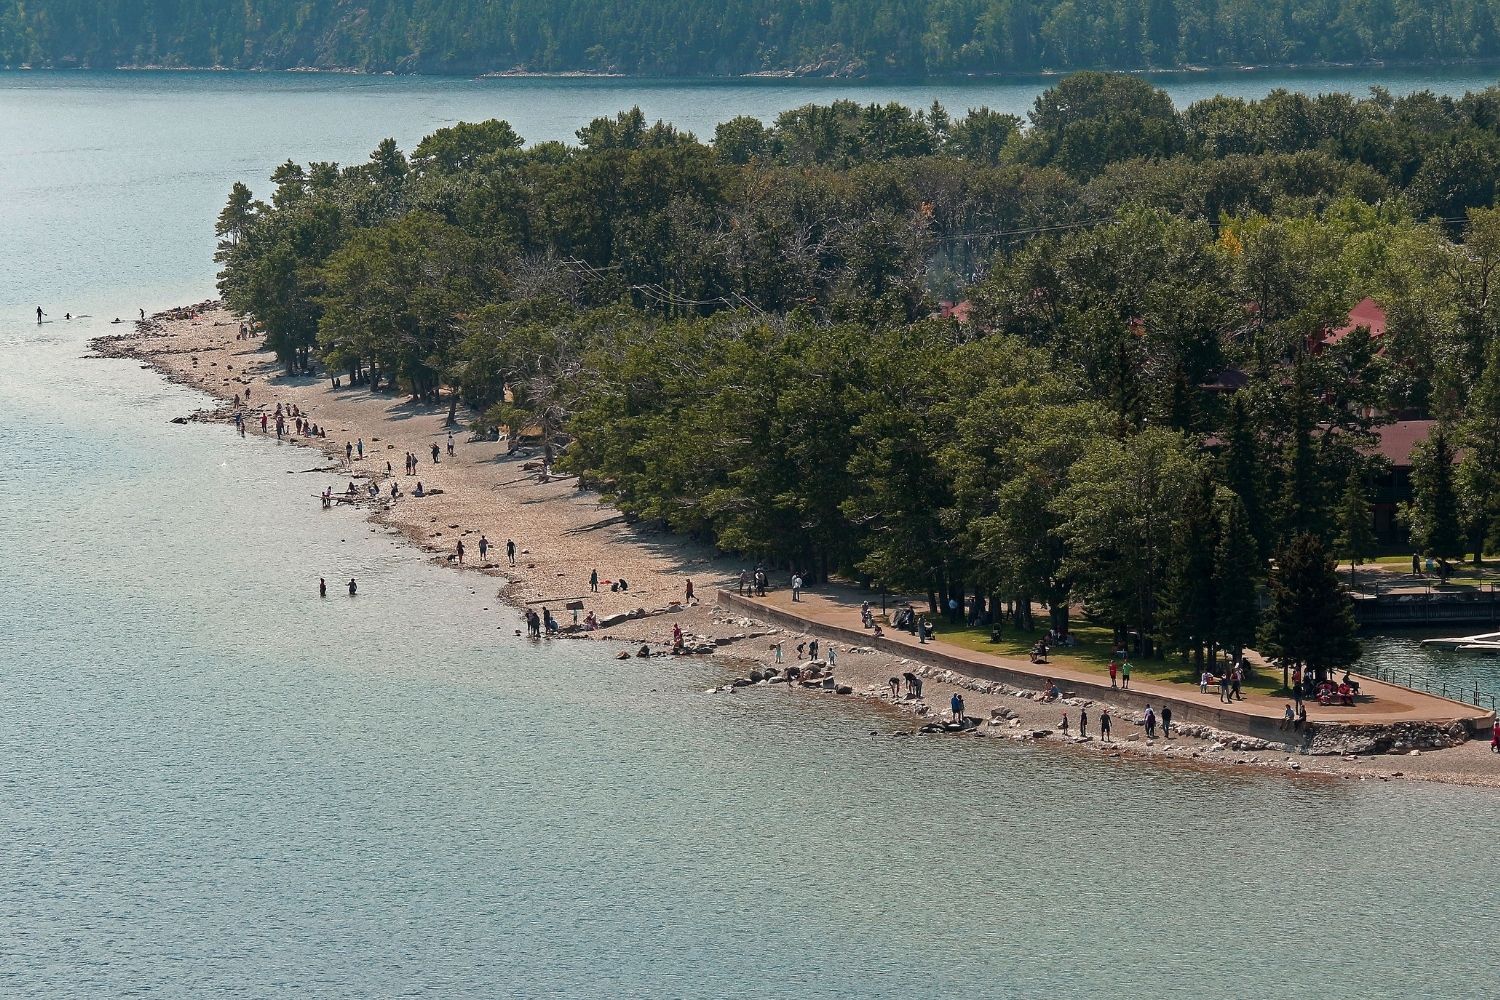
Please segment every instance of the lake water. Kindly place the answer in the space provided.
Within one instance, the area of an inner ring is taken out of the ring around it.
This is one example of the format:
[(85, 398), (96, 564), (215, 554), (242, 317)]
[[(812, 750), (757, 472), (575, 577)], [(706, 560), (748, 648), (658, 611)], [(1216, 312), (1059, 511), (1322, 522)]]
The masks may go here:
[[(429, 566), (351, 515), (316, 510), (294, 472), (311, 464), (307, 453), (211, 428), (167, 423), (199, 400), (129, 363), (80, 360), (87, 337), (110, 330), (107, 320), (212, 294), (211, 223), (232, 180), (260, 180), (282, 158), (358, 159), (389, 133), (406, 145), (448, 121), (504, 115), (530, 139), (565, 137), (588, 118), (634, 104), (704, 133), (715, 120), (841, 96), (1024, 109), (1037, 85), (913, 87), (372, 79), (268, 75), (0, 74), (0, 906), (0, 997), (923, 997), (1272, 996), (1312, 990), (1322, 997), (1488, 997), (1500, 972), (1494, 907), (1499, 826), (1494, 795), (1461, 788), (1316, 781), (1116, 763), (996, 744), (869, 738), (884, 723), (853, 704), (767, 693), (707, 698), (715, 670), (706, 664), (622, 664), (582, 645), (533, 650), (512, 638), (513, 617), (468, 578)], [(27, 314), (37, 305), (90, 317), (37, 327)], [(1282, 80), (1234, 77), (1224, 88), (1259, 93)], [(1172, 84), (1180, 100), (1216, 89), (1196, 79)], [(1451, 92), (1485, 82), (1455, 76), (1429, 83)], [(351, 575), (362, 585), (352, 601), (337, 586)], [(318, 574), (339, 598), (316, 599)], [(1358, 83), (1304, 79), (1312, 90)], [(1430, 82), (1391, 76), (1392, 90)]]

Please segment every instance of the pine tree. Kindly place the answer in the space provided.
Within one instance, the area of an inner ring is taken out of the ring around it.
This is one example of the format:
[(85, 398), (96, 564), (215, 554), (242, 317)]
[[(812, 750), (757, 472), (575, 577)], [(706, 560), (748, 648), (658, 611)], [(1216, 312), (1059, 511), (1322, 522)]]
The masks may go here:
[(1159, 629), (1162, 642), (1185, 653), (1192, 652), (1196, 663), (1202, 665), (1205, 647), (1212, 647), (1217, 606), (1213, 584), (1219, 525), (1215, 507), (1216, 490), (1211, 477), (1203, 470), (1185, 498), (1180, 522), (1176, 533), (1160, 610)]
[(1212, 585), (1215, 601), (1215, 635), (1218, 645), (1234, 657), (1254, 642), (1260, 615), (1257, 581), (1261, 574), (1261, 563), (1244, 505), (1233, 491), (1220, 487), (1216, 501), (1219, 524), (1217, 548), (1215, 552)]
[(1465, 454), (1460, 464), (1458, 477), (1463, 519), (1475, 564), (1480, 563), (1487, 546), (1491, 551), (1500, 546), (1500, 340), (1495, 340), (1488, 347), (1486, 363), (1480, 378), (1471, 390), (1462, 423), (1458, 426), (1456, 437)]
[(1238, 497), (1242, 504), (1247, 526), (1254, 539), (1257, 559), (1262, 565), (1270, 553), (1271, 532), (1265, 512), (1265, 485), (1259, 450), (1247, 405), (1242, 396), (1236, 395), (1230, 402), (1224, 434), (1223, 481)]
[(1366, 557), (1373, 553), (1375, 546), (1371, 508), (1366, 498), (1363, 475), (1357, 464), (1351, 467), (1339, 510), (1340, 534), (1337, 542), (1338, 550), (1350, 563), (1350, 583), (1353, 588), (1355, 581), (1355, 567), (1363, 563)]
[(1289, 686), (1288, 669), (1298, 665), (1324, 680), (1336, 668), (1351, 665), (1361, 654), (1350, 600), (1340, 587), (1334, 560), (1327, 554), (1321, 538), (1306, 532), (1293, 538), (1280, 552), (1269, 582), (1270, 606), (1261, 634), (1261, 652), (1282, 665), (1284, 686)]
[(1427, 441), (1418, 446), (1414, 454), (1412, 472), (1413, 500), (1402, 507), (1401, 513), (1410, 528), (1413, 542), (1420, 551), (1442, 559), (1461, 558), (1464, 550), (1464, 537), (1461, 524), (1453, 464), (1453, 450), (1445, 427), (1439, 423)]
[(1286, 449), (1279, 534), (1284, 544), (1297, 535), (1307, 533), (1324, 535), (1323, 483), (1314, 436), (1313, 402), (1305, 362), (1299, 361), (1293, 375), (1290, 402), (1291, 440)]

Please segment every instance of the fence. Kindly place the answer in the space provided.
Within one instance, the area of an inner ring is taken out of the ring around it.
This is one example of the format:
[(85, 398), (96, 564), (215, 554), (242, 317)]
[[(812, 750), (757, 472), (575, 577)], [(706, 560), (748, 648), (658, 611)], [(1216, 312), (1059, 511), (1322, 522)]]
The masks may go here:
[(1470, 687), (1468, 682), (1449, 681), (1417, 675), (1414, 671), (1378, 667), (1359, 671), (1365, 675), (1380, 681), (1395, 684), (1469, 704), (1479, 708), (1494, 711), (1500, 710), (1500, 694), (1481, 689), (1477, 681)]

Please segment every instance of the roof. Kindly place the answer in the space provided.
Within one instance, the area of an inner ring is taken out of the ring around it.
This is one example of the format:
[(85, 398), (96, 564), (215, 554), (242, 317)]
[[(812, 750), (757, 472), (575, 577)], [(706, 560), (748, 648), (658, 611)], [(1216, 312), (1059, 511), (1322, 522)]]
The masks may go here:
[(940, 303), (939, 317), (944, 318), (950, 318), (961, 324), (969, 322), (972, 305), (970, 301), (965, 300), (955, 304), (949, 301), (944, 301)]
[(1416, 419), (1399, 421), (1373, 429), (1378, 438), (1375, 451), (1396, 467), (1410, 467), (1412, 454), (1415, 447), (1427, 440), (1438, 421), (1431, 419)]
[(1372, 298), (1367, 296), (1352, 308), (1344, 325), (1329, 331), (1324, 338), (1324, 344), (1335, 344), (1359, 327), (1367, 327), (1372, 338), (1379, 338), (1386, 332), (1386, 311)]

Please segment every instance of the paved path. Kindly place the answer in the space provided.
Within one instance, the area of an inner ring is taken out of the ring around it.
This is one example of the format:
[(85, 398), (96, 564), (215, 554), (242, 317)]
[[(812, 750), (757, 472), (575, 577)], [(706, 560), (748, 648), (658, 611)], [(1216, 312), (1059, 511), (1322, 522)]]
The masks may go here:
[[(1466, 704), (1359, 675), (1362, 695), (1356, 706), (1321, 706), (1315, 701), (1305, 702), (1311, 722), (1374, 725), (1411, 721), (1449, 722), (1461, 718), (1488, 730), (1494, 714)], [(822, 625), (870, 635), (862, 629), (859, 612), (862, 601), (871, 599), (870, 593), (842, 587), (821, 587), (815, 592), (803, 590), (801, 602), (792, 602), (790, 591), (776, 591), (763, 598), (753, 598), (753, 602), (799, 618), (807, 624), (809, 633), (816, 635)], [(887, 628), (884, 637), (899, 644), (938, 653), (952, 660), (996, 667), (1036, 677), (1038, 690), (1054, 679), (1060, 686), (1109, 684), (1107, 675), (1059, 663), (1035, 665), (1028, 661), (970, 650), (938, 639), (923, 646), (908, 633)], [(1169, 698), (1176, 702), (1203, 703), (1203, 707), (1219, 713), (1241, 715), (1264, 724), (1281, 720), (1288, 699), (1248, 690), (1243, 700), (1223, 705), (1215, 688), (1201, 695), (1196, 686), (1154, 681), (1138, 676), (1132, 679), (1130, 691), (1141, 698)]]

